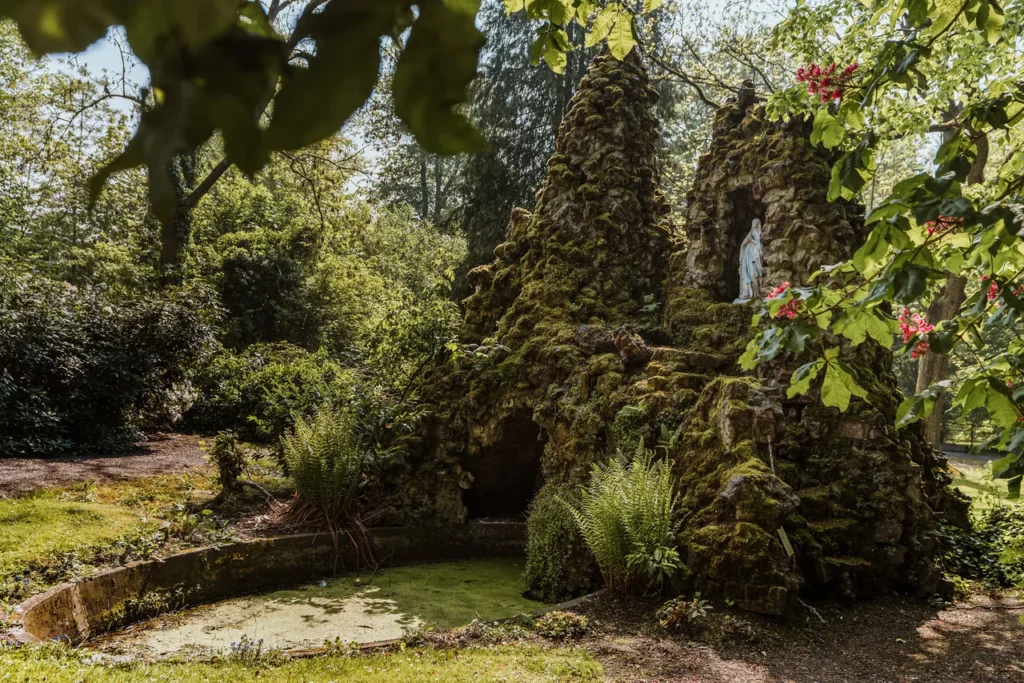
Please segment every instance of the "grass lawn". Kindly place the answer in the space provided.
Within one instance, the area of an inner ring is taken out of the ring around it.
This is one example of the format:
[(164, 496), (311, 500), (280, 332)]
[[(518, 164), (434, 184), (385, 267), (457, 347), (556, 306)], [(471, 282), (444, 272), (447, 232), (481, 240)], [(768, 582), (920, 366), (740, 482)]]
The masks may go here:
[(140, 682), (209, 683), (245, 683), (258, 681), (262, 683), (327, 683), (337, 681), (348, 683), (403, 683), (441, 681), (448, 683), (493, 682), (550, 682), (583, 683), (603, 680), (602, 667), (584, 649), (545, 649), (533, 646), (503, 646), (487, 648), (472, 648), (459, 651), (430, 649), (353, 657), (331, 656), (287, 662), (279, 665), (247, 665), (235, 662), (209, 663), (170, 663), (99, 666), (81, 663), (76, 657), (66, 654), (51, 654), (52, 648), (40, 649), (27, 648), (0, 654), (0, 682), (46, 681), (50, 683), (133, 683)]
[(45, 557), (109, 543), (143, 524), (138, 511), (118, 505), (84, 502), (70, 502), (41, 497), (6, 500), (0, 500), (0, 577), (19, 571), (29, 562)]
[(1008, 499), (1007, 480), (996, 480), (991, 477), (991, 467), (989, 463), (979, 461), (950, 458), (950, 465), (954, 471), (954, 480), (952, 485), (968, 496), (973, 499), (973, 507), (977, 510), (983, 510), (1000, 503), (1021, 504), (1021, 499)]

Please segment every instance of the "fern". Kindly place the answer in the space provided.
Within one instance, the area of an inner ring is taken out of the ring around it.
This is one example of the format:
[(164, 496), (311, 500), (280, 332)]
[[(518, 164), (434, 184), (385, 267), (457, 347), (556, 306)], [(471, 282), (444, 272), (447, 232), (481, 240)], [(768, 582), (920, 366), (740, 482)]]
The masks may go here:
[(328, 519), (337, 521), (343, 518), (350, 510), (355, 501), (356, 491), (363, 466), (363, 457), (352, 414), (322, 409), (311, 421), (301, 416), (296, 420), (292, 433), (285, 436), (282, 443), (283, 456), (301, 500), (321, 510)]
[(667, 462), (655, 459), (641, 444), (632, 458), (619, 452), (606, 463), (594, 465), (588, 485), (581, 490), (581, 500), (577, 507), (562, 501), (570, 510), (584, 540), (594, 556), (607, 586), (613, 590), (660, 590), (664, 581), (682, 569), (675, 541), (678, 526), (678, 498), (675, 479)]

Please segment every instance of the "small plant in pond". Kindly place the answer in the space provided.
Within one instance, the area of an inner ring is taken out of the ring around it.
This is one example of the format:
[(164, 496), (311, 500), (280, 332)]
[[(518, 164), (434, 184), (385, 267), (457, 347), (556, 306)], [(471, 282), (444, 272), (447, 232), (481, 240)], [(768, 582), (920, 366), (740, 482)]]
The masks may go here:
[(230, 650), (227, 654), (227, 659), (248, 666), (274, 666), (282, 664), (287, 658), (277, 649), (264, 649), (263, 639), (253, 640), (244, 634), (238, 641), (231, 643)]
[(324, 647), (325, 654), (336, 656), (352, 656), (361, 652), (361, 648), (357, 642), (349, 640), (344, 640), (339, 637), (337, 637), (332, 640), (324, 640)]
[(246, 468), (246, 461), (244, 449), (239, 445), (238, 436), (234, 431), (223, 431), (217, 434), (209, 454), (210, 458), (217, 468), (218, 476), (218, 482), (224, 494), (237, 492), (240, 486), (239, 480)]
[(613, 590), (661, 591), (667, 580), (686, 571), (676, 548), (676, 534), (678, 530), (678, 501), (675, 478), (667, 461), (657, 459), (640, 444), (631, 459), (621, 452), (606, 463), (594, 465), (588, 485), (582, 489), (578, 506), (569, 505), (576, 523), (587, 545), (593, 554), (607, 586)]
[(340, 411), (323, 410), (310, 420), (300, 416), (296, 421), (293, 431), (282, 440), (283, 455), (300, 500), (322, 512), (329, 521), (342, 520), (351, 510), (355, 501), (357, 488), (363, 465), (363, 454), (352, 414)]
[(537, 633), (547, 638), (558, 640), (562, 640), (579, 637), (586, 633), (589, 628), (589, 620), (584, 616), (565, 611), (554, 611), (543, 615), (536, 621), (536, 629)]
[(703, 620), (713, 608), (709, 601), (702, 598), (698, 591), (691, 599), (680, 596), (672, 599), (663, 604), (656, 614), (659, 625), (663, 628), (669, 630), (679, 630)]

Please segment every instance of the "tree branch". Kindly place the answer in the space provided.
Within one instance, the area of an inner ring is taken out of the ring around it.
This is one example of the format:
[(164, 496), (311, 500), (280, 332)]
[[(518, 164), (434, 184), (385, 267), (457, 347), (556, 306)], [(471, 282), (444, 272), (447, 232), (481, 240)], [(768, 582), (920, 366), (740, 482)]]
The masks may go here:
[(667, 72), (672, 74), (691, 87), (696, 93), (698, 97), (702, 102), (716, 111), (722, 106), (709, 98), (701, 87), (682, 71), (668, 65), (663, 60), (652, 54), (648, 54), (649, 58), (656, 64)]

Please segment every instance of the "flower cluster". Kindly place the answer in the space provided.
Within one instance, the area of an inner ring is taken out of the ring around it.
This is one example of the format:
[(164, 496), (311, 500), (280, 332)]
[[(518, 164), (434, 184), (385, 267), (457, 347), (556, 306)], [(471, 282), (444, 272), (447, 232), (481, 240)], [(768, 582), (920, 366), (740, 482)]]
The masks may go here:
[(982, 283), (988, 282), (987, 295), (988, 300), (991, 301), (995, 300), (999, 294), (999, 286), (995, 278), (989, 275), (983, 275), (980, 279)]
[(822, 103), (841, 99), (846, 86), (859, 66), (856, 62), (847, 66), (836, 75), (837, 64), (833, 63), (825, 67), (813, 64), (806, 68), (800, 67), (797, 71), (796, 78), (797, 82), (807, 83), (808, 93), (819, 96)]
[[(903, 309), (900, 315), (899, 321), (904, 343), (908, 343), (917, 336), (922, 336), (934, 330), (934, 325), (928, 323), (926, 318), (920, 314), (916, 313), (912, 313), (907, 309)], [(928, 352), (929, 348), (929, 342), (925, 340), (918, 341), (911, 353), (911, 357), (916, 359)]]
[(928, 221), (925, 226), (929, 235), (935, 234), (937, 232), (944, 232), (960, 228), (963, 224), (963, 218), (940, 215), (934, 220)]
[[(795, 318), (798, 314), (798, 307), (799, 303), (795, 298), (779, 308), (774, 317), (778, 318), (785, 317), (789, 319)], [(783, 296), (790, 286), (790, 281), (784, 281), (777, 287), (771, 289), (767, 294), (767, 299), (772, 300)]]

